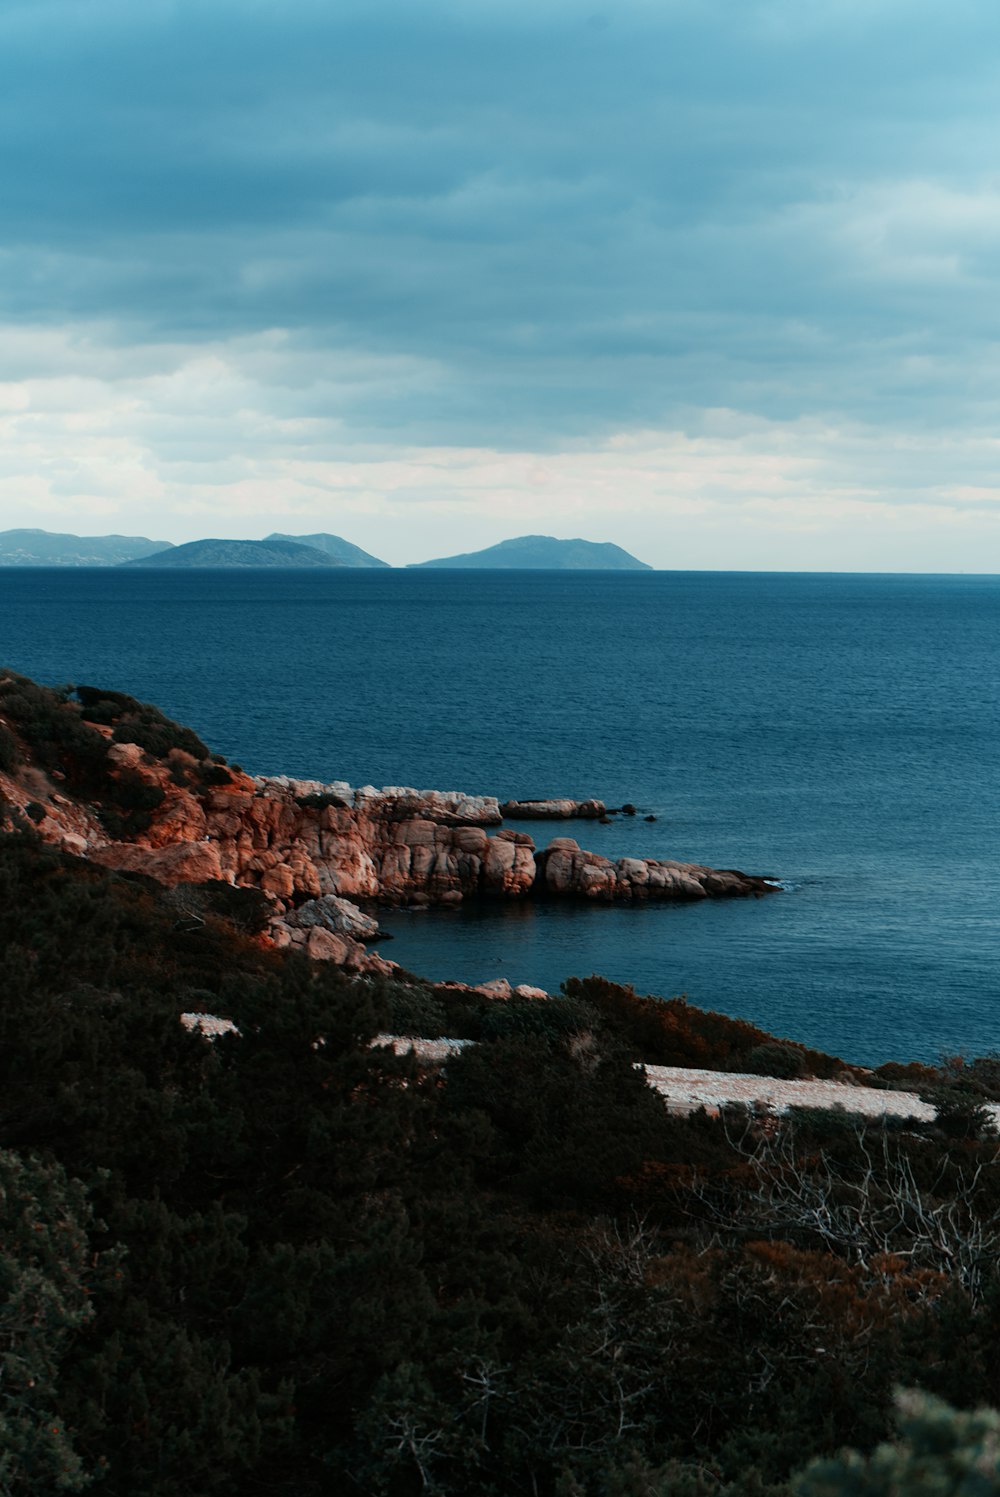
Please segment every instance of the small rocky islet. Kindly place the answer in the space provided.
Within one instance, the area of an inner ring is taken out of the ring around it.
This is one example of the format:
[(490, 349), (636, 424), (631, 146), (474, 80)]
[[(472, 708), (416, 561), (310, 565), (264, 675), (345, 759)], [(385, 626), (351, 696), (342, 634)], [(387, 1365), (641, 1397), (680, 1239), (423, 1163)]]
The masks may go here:
[(259, 892), (268, 904), (267, 936), (276, 946), (301, 945), (314, 957), (365, 970), (389, 970), (391, 965), (367, 948), (379, 927), (359, 906), (450, 907), (475, 898), (497, 900), (564, 899), (606, 904), (755, 896), (774, 891), (775, 883), (763, 877), (686, 862), (633, 856), (610, 859), (584, 848), (573, 837), (557, 836), (540, 849), (529, 833), (504, 825), (505, 820), (607, 820), (608, 808), (599, 800), (500, 801), (494, 796), (296, 779), (281, 775), (252, 776), (211, 756), (191, 730), (178, 727), (157, 710), (122, 694), (83, 686), (76, 695), (49, 690), (12, 673), (0, 678), (0, 730), (5, 736), (0, 781), (7, 822), (30, 821), (45, 841), (110, 869), (147, 875), (168, 886), (219, 882)]

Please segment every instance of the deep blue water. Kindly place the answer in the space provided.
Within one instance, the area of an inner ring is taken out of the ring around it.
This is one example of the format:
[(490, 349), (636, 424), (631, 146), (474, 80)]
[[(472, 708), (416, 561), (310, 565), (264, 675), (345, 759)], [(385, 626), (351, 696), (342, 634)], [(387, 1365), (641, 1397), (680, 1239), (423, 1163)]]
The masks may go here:
[(427, 975), (479, 980), (501, 975), (554, 988), (566, 975), (598, 972), (662, 995), (675, 993), (861, 1062), (1000, 1050), (1000, 798), (995, 787), (1000, 744), (1000, 578), (699, 573), (169, 572), (0, 570), (0, 660), (42, 681), (106, 684), (155, 702), (247, 770), (523, 796), (566, 794), (635, 802), (659, 820), (530, 827), (537, 840), (567, 832), (600, 852), (688, 858), (780, 877), (790, 891), (765, 900), (676, 907), (392, 913), (386, 954)]

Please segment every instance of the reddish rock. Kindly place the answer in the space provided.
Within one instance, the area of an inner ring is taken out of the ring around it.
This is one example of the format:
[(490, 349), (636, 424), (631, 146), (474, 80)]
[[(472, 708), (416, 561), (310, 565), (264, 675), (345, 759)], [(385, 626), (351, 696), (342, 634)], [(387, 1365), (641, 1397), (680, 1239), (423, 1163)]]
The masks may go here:
[[(520, 900), (534, 893), (599, 902), (657, 899), (689, 900), (767, 892), (773, 886), (738, 872), (676, 862), (635, 858), (610, 859), (582, 849), (572, 838), (556, 838), (537, 855), (532, 837), (508, 828), (489, 833), (501, 820), (501, 808), (494, 798), (399, 787), (353, 789), (343, 782), (324, 783), (279, 777), (254, 778), (230, 769), (226, 784), (204, 786), (204, 767), (178, 749), (157, 761), (135, 744), (108, 742), (109, 772), (142, 778), (162, 795), (144, 830), (125, 842), (111, 839), (95, 808), (71, 797), (37, 766), (26, 765), (13, 776), (0, 774), (0, 796), (24, 815), (28, 806), (43, 838), (110, 868), (146, 873), (169, 885), (217, 880), (258, 888), (274, 903), (271, 940), (360, 970), (389, 972), (395, 968), (361, 944), (374, 938), (378, 927), (349, 901), (370, 900), (400, 906), (455, 905), (472, 896)], [(600, 801), (507, 802), (507, 814), (600, 817), (605, 808)]]
[(111, 843), (90, 851), (90, 858), (103, 866), (121, 871), (144, 873), (169, 886), (185, 883), (196, 883), (222, 879), (223, 875), (217, 844), (203, 841), (190, 843), (176, 843), (169, 846), (153, 848), (137, 844)]
[(336, 935), (320, 926), (309, 929), (305, 943), (305, 948), (311, 958), (318, 960), (329, 960), (341, 965), (345, 964), (352, 944), (347, 939)]

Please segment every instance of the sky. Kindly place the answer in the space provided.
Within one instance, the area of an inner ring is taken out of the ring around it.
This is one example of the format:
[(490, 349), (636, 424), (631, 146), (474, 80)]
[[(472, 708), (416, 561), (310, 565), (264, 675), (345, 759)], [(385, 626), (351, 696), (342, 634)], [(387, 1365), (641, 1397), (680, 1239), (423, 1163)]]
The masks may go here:
[(616, 541), (656, 567), (1000, 572), (1000, 6), (982, 0), (567, 0), (0, 0), (0, 525), (166, 539), (333, 531), (395, 564), (477, 548), (523, 532)]

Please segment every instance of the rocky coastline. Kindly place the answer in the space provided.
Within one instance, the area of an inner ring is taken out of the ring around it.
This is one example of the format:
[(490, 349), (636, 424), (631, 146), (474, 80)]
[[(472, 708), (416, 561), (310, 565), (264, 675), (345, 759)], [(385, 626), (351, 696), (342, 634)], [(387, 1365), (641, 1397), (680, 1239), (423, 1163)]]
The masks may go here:
[[(507, 815), (563, 818), (600, 818), (606, 809), (601, 801), (499, 802), (496, 797), (394, 786), (382, 788), (272, 776), (253, 776), (173, 746), (160, 755), (129, 739), (120, 722), (81, 721), (79, 706), (64, 700), (58, 713), (77, 715), (76, 728), (94, 736), (111, 799), (126, 797), (144, 809), (112, 833), (101, 799), (78, 794), (65, 773), (31, 760), (31, 745), (19, 736), (20, 767), (0, 774), (0, 793), (11, 817), (30, 821), (44, 840), (111, 869), (147, 875), (168, 886), (221, 882), (258, 891), (268, 900), (270, 938), (277, 946), (301, 945), (314, 957), (359, 967), (388, 966), (365, 949), (378, 935), (377, 923), (358, 906), (450, 907), (467, 900), (569, 899), (597, 904), (758, 896), (776, 887), (763, 877), (686, 862), (636, 857), (609, 859), (561, 835), (539, 849), (530, 834), (503, 824)], [(16, 720), (0, 716), (0, 727), (17, 731)]]

